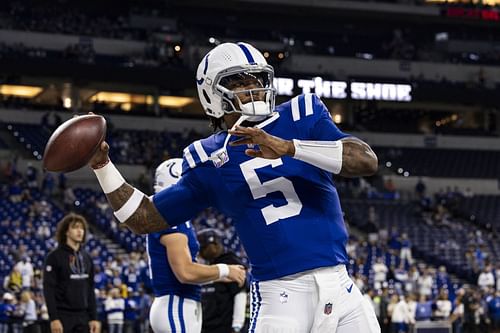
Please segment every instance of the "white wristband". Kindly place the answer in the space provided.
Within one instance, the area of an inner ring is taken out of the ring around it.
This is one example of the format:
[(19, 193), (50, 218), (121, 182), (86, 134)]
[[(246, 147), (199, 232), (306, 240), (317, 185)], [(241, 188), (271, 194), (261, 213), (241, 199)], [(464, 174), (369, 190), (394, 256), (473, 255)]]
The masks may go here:
[(298, 140), (294, 139), (293, 141), (295, 148), (294, 158), (310, 164), (332, 173), (339, 174), (342, 167), (342, 158), (343, 146), (342, 141), (312, 141)]
[(102, 189), (105, 194), (111, 193), (117, 189), (125, 183), (124, 179), (120, 173), (110, 160), (104, 167), (97, 169), (93, 169), (96, 175)]
[(217, 279), (222, 279), (228, 276), (229, 274), (229, 266), (226, 264), (217, 264), (216, 266), (218, 267), (219, 273), (219, 278)]
[(133, 215), (136, 211), (145, 196), (142, 192), (134, 188), (134, 191), (131, 196), (127, 201), (118, 211), (114, 212), (115, 217), (122, 223), (123, 223)]

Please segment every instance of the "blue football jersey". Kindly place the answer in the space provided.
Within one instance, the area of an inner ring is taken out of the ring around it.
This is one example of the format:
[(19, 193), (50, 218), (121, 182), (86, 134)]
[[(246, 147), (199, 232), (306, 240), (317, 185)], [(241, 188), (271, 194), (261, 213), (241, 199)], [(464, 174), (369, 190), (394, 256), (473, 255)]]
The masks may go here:
[[(309, 164), (287, 156), (273, 160), (248, 157), (244, 152), (247, 146), (230, 147), (227, 143), (238, 139), (224, 131), (193, 143), (184, 150), (183, 176), (177, 184), (155, 195), (152, 202), (171, 226), (193, 217), (204, 208), (212, 206), (231, 218), (250, 260), (253, 277), (257, 280), (269, 280), (320, 267), (344, 264), (348, 262), (345, 245), (348, 239), (338, 195), (330, 173)], [(333, 122), (326, 107), (315, 94), (305, 94), (279, 105), (272, 116), (257, 125), (268, 133), (284, 139), (335, 141), (347, 136)]]
[(188, 240), (188, 245), (193, 262), (196, 262), (196, 257), (199, 250), (199, 245), (193, 228), (189, 221), (176, 226), (172, 227), (164, 231), (147, 235), (147, 251), (149, 259), (149, 273), (155, 295), (157, 297), (168, 295), (175, 295), (199, 301), (201, 300), (201, 286), (190, 284), (184, 284), (178, 281), (169, 264), (167, 254), (168, 249), (159, 241), (163, 235), (175, 233), (181, 233), (187, 236)]

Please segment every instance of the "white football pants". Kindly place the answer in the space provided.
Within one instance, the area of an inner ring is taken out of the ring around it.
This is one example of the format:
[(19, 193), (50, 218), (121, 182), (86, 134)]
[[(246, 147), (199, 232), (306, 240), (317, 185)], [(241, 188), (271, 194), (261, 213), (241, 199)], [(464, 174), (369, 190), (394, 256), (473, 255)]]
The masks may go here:
[(251, 291), (251, 319), (249, 333), (377, 333), (381, 331), (373, 308), (363, 296), (357, 287), (349, 277), (344, 265), (321, 268), (288, 276), (275, 280), (252, 282)]
[(196, 333), (200, 333), (202, 326), (202, 311), (201, 302), (194, 301), (194, 300), (173, 295), (168, 295), (155, 298), (150, 311), (150, 323), (152, 328), (155, 333), (171, 333), (175, 332)]

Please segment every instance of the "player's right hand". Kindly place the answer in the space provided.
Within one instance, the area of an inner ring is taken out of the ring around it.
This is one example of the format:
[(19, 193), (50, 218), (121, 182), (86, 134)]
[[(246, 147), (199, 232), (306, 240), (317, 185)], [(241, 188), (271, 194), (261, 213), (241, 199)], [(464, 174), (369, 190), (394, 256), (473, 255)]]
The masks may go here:
[(244, 285), (246, 278), (246, 271), (243, 265), (228, 265), (229, 269), (229, 274), (227, 277), (230, 281), (235, 282), (237, 282), (240, 287)]
[(110, 159), (109, 158), (109, 145), (104, 141), (102, 142), (101, 142), (100, 146), (94, 154), (88, 163), (90, 167), (94, 169), (98, 169), (102, 167), (108, 163)]
[(51, 333), (63, 333), (63, 326), (60, 320), (54, 320), (50, 322), (50, 325)]

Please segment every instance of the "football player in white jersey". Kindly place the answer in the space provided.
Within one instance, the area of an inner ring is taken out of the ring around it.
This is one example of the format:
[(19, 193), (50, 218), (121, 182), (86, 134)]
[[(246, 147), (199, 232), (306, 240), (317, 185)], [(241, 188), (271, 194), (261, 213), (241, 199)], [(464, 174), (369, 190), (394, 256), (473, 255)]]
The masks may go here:
[[(150, 323), (155, 333), (169, 333), (173, 332), (194, 333), (200, 333), (202, 325), (201, 294), (200, 284), (208, 283), (226, 277), (230, 281), (236, 282), (241, 286), (245, 283), (246, 273), (243, 266), (222, 264), (212, 265), (204, 265), (196, 263), (196, 257), (199, 250), (199, 245), (194, 230), (189, 221), (177, 226), (147, 235), (147, 249), (149, 260), (150, 275), (155, 297), (150, 313)], [(154, 190), (158, 192), (176, 183), (180, 179), (182, 167), (182, 159), (174, 158), (161, 163), (156, 170)]]
[(315, 94), (305, 94), (294, 97), (288, 102), (275, 106), (274, 72), (259, 50), (246, 43), (225, 43), (217, 46), (204, 56), (198, 68), (196, 80), (200, 101), (216, 128), (224, 122), (229, 131), (220, 131), (207, 138), (196, 141), (185, 149), (182, 178), (177, 184), (149, 198), (126, 182), (109, 159), (107, 143), (103, 143), (88, 165), (92, 167), (118, 219), (136, 233), (150, 233), (180, 224), (196, 215), (198, 211), (211, 206), (231, 218), (250, 260), (252, 272), (252, 303), (250, 332), (335, 332), (340, 333), (363, 332), (378, 333), (380, 329), (373, 309), (347, 274), (346, 267), (348, 260), (345, 247), (348, 237), (344, 223), (339, 199), (331, 173), (346, 177), (368, 176), (376, 173), (378, 166), (378, 159), (368, 144), (339, 130), (332, 120), (326, 107)]

